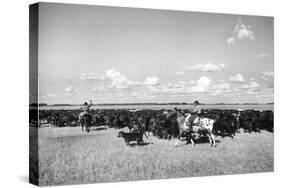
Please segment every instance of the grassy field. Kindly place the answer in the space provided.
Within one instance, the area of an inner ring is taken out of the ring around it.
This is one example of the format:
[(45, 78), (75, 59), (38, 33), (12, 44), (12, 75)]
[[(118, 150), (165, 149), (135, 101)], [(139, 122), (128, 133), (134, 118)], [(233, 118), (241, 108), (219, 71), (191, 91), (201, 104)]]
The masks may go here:
[(186, 145), (183, 141), (180, 146), (176, 148), (173, 146), (176, 140), (161, 140), (154, 137), (144, 138), (146, 144), (142, 146), (127, 146), (122, 138), (117, 138), (117, 134), (119, 130), (110, 129), (106, 130), (97, 130), (89, 133), (81, 132), (81, 128), (41, 128), (39, 131), (39, 185), (69, 184), (90, 183), (120, 181), (154, 179), (215, 175), (243, 173), (264, 172), (268, 172), (273, 171), (274, 161), (274, 138), (273, 134), (268, 132), (256, 133), (242, 133), (237, 135), (234, 139), (217, 137), (217, 147), (211, 148), (208, 142), (204, 143), (198, 144), (193, 148), (190, 144)]

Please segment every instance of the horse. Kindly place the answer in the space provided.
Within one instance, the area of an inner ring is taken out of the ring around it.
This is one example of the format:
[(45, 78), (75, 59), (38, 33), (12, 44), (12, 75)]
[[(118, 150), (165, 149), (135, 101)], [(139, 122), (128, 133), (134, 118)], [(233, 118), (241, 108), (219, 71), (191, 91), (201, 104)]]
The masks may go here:
[(80, 114), (79, 117), (79, 121), (81, 125), (82, 129), (83, 132), (84, 130), (84, 126), (85, 128), (87, 133), (91, 132), (90, 131), (90, 128), (92, 124), (92, 118), (91, 114), (87, 113), (83, 113), (85, 114)]
[(206, 118), (198, 118), (200, 117), (195, 118), (194, 123), (194, 124), (191, 131), (190, 126), (187, 125), (186, 120), (188, 121), (188, 120), (191, 116), (191, 114), (190, 113), (184, 114), (177, 109), (175, 108), (173, 113), (169, 113), (168, 112), (167, 117), (171, 116), (170, 117), (174, 114), (176, 114), (176, 119), (178, 123), (179, 129), (179, 134), (177, 138), (177, 140), (174, 146), (177, 147), (177, 145), (180, 139), (185, 136), (188, 140), (189, 139), (192, 144), (193, 148), (195, 145), (194, 138), (194, 134), (205, 135), (209, 138), (210, 145), (213, 147), (217, 146), (216, 145), (215, 137), (213, 133), (213, 126), (215, 122), (215, 120), (214, 119)]

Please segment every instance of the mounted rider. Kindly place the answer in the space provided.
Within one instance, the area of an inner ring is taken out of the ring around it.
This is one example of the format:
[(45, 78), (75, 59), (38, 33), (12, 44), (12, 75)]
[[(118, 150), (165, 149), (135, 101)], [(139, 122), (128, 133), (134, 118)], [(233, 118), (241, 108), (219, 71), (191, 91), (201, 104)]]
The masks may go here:
[(89, 104), (87, 101), (83, 103), (85, 104), (79, 109), (84, 110), (79, 114), (79, 118), (80, 120), (83, 116), (83, 115), (91, 113), (90, 112), (90, 107), (93, 105), (92, 100), (89, 100)]
[[(199, 123), (201, 115), (201, 109), (199, 101), (195, 100), (197, 101), (194, 101), (194, 107), (191, 113), (191, 116), (187, 117), (186, 120), (186, 124), (189, 125), (190, 129), (192, 130), (193, 125)], [(196, 123), (195, 121), (196, 119)]]

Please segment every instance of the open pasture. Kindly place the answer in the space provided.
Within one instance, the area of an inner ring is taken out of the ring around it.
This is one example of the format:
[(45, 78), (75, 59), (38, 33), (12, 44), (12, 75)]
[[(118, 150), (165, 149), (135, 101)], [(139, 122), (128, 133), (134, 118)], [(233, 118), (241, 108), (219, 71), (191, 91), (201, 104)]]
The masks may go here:
[[(30, 126), (30, 129), (38, 130), (39, 158), (39, 185), (45, 185), (90, 183), (138, 180), (187, 177), (230, 174), (262, 172), (269, 172), (273, 171), (274, 161), (274, 134), (263, 130), (259, 133), (239, 133), (233, 138), (216, 136), (217, 143), (217, 147), (212, 148), (207, 141), (196, 145), (194, 148), (189, 144), (186, 145), (184, 141), (181, 142), (179, 147), (174, 147), (175, 139), (166, 140), (150, 136), (148, 139), (144, 137), (145, 144), (141, 145), (137, 145), (127, 146), (122, 138), (117, 138), (118, 130), (112, 128), (105, 130), (96, 130), (89, 133), (82, 132), (80, 127), (65, 127), (61, 128), (47, 127), (38, 129)], [(127, 127), (120, 130), (127, 131)]]

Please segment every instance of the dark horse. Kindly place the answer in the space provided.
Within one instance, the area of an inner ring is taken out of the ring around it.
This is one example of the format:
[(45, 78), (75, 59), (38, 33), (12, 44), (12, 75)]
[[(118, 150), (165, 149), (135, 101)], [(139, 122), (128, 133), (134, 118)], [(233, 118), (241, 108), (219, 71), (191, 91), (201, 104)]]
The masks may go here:
[[(194, 124), (191, 131), (190, 126), (187, 125), (187, 120), (190, 118), (191, 114), (188, 114), (186, 115), (181, 112), (177, 109), (175, 107), (175, 111), (171, 113), (167, 114), (167, 117), (171, 117), (174, 114), (176, 114), (176, 119), (178, 123), (179, 129), (179, 135), (177, 141), (176, 140), (175, 146), (176, 148), (178, 141), (183, 137), (187, 137), (185, 138), (189, 139), (192, 144), (193, 148), (195, 146), (194, 139), (194, 134), (205, 135), (209, 138), (209, 143), (210, 141), (211, 146), (215, 147), (216, 146), (215, 137), (213, 133), (213, 125), (215, 121), (215, 120), (207, 118), (203, 118), (197, 119), (194, 120)], [(197, 121), (196, 123), (195, 125), (195, 121)]]
[(92, 123), (92, 118), (91, 114), (87, 113), (85, 114), (84, 114), (81, 116), (79, 116), (79, 121), (81, 125), (82, 129), (82, 131), (84, 131), (84, 127), (85, 127), (87, 134), (88, 132), (89, 134)]

